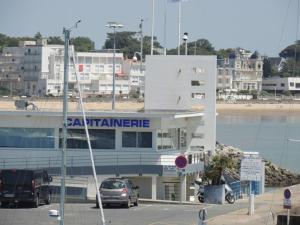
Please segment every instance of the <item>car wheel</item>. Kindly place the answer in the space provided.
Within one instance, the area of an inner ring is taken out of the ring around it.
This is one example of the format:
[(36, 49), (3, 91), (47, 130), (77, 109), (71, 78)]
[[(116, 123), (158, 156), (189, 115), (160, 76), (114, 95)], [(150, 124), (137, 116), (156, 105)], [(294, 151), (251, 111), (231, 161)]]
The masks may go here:
[(34, 208), (38, 208), (39, 204), (39, 196), (36, 196), (34, 203), (33, 201), (33, 206)]
[(134, 201), (134, 206), (138, 206), (138, 199), (136, 199), (135, 203)]
[(51, 203), (51, 194), (48, 194), (46, 201), (45, 199), (45, 204), (50, 205)]

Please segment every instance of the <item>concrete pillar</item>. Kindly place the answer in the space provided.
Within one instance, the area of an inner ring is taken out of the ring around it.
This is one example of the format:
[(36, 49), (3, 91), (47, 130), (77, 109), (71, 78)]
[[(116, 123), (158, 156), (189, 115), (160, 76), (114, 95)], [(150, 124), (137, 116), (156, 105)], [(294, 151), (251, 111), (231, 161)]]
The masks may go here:
[(180, 201), (181, 203), (186, 201), (186, 182), (187, 178), (186, 175), (182, 174), (180, 177)]
[(151, 196), (152, 200), (156, 200), (157, 198), (157, 176), (152, 176), (152, 186), (151, 191), (152, 189), (151, 194), (152, 192), (152, 198)]

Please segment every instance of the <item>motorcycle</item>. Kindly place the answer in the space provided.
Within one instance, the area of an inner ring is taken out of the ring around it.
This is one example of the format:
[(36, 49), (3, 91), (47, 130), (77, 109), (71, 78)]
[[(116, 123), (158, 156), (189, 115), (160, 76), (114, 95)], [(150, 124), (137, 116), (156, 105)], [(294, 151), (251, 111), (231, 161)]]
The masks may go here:
[(228, 184), (225, 184), (225, 199), (229, 204), (233, 204), (235, 201), (235, 197), (231, 188)]
[[(235, 197), (232, 190), (228, 184), (225, 184), (225, 199), (229, 204), (233, 204), (235, 201)], [(199, 202), (204, 203), (204, 186), (202, 182), (196, 181), (195, 182), (199, 187), (196, 194), (197, 197)]]

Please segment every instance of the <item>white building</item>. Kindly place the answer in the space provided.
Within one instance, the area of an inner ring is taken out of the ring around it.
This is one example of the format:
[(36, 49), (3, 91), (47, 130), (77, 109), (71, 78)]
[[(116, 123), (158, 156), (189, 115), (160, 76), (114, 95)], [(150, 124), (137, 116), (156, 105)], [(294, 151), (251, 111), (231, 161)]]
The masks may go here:
[(262, 84), (262, 89), (266, 91), (272, 91), (276, 92), (276, 91), (280, 92), (289, 91), (293, 93), (298, 92), (300, 91), (300, 77), (283, 77), (285, 78), (278, 77), (275, 77), (271, 78), (263, 79)]
[[(17, 59), (13, 64), (15, 65), (14, 74), (20, 74), (17, 77), (22, 86), (20, 92), (27, 95), (37, 96), (52, 95), (62, 95), (64, 62), (63, 56), (64, 54), (64, 45), (47, 45), (45, 38), (37, 42), (26, 42), (18, 47), (6, 47), (3, 52), (10, 52), (2, 55), (0, 59), (0, 66), (2, 69), (1, 77), (2, 83), (7, 80), (7, 74), (12, 74), (12, 66), (3, 63), (12, 58)], [(75, 62), (78, 66), (77, 70), (82, 88), (87, 94), (94, 94), (111, 95), (112, 89), (112, 79), (113, 53), (93, 52), (79, 52), (75, 54)], [(116, 62), (115, 66), (116, 78), (116, 95), (121, 91), (124, 95), (129, 93), (129, 77), (124, 75), (122, 68), (123, 62), (123, 53), (116, 53)], [(75, 68), (71, 60), (69, 69), (70, 73), (69, 77), (70, 87), (70, 91), (75, 90), (76, 84)], [(70, 45), (70, 56), (74, 55), (74, 47)], [(9, 78), (16, 76), (8, 75)], [(17, 83), (16, 79), (13, 80)]]
[(238, 49), (232, 54), (228, 56), (230, 57), (223, 59), (219, 59), (218, 61), (217, 90), (236, 90), (238, 91), (243, 90), (247, 90), (249, 91), (254, 90), (261, 91), (263, 60), (259, 53), (255, 52), (253, 54), (242, 49)]
[[(194, 180), (204, 168), (203, 156), (205, 152), (214, 153), (216, 138), (216, 112), (215, 108), (216, 56), (146, 56), (147, 67), (145, 93), (145, 106), (143, 112), (121, 111), (106, 111), (98, 112), (94, 111), (86, 112), (91, 142), (99, 181), (101, 181), (107, 177), (130, 177), (140, 188), (140, 198), (171, 200), (175, 195), (175, 200), (187, 201), (194, 198), (194, 189), (190, 188)], [(54, 177), (60, 173), (61, 157), (60, 142), (62, 123), (62, 112), (43, 111), (0, 111), (0, 168), (46, 168)], [(68, 155), (67, 176), (80, 177), (82, 182), (81, 186), (77, 183), (77, 187), (81, 187), (85, 194), (84, 198), (95, 198), (95, 188), (93, 182), (89, 157), (81, 112), (68, 112)], [(178, 169), (175, 165), (175, 158), (181, 154), (187, 158), (187, 166), (183, 169)], [(59, 186), (55, 178), (53, 184)], [(66, 187), (73, 186), (68, 182)]]

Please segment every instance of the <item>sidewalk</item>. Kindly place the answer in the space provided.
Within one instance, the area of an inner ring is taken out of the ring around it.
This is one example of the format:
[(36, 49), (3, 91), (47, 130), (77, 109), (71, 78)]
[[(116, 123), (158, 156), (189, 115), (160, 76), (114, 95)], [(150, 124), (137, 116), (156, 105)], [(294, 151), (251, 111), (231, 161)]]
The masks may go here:
[[(283, 193), (285, 188), (281, 188), (279, 189), (265, 194), (260, 196), (256, 196), (255, 201), (255, 211), (254, 215), (250, 216), (248, 214), (248, 208), (243, 208), (236, 211), (231, 212), (227, 214), (221, 215), (207, 220), (207, 225), (231, 225), (235, 224), (250, 225), (276, 225), (277, 221), (277, 214), (286, 214), (286, 210), (283, 207)], [(300, 185), (290, 186), (289, 188), (292, 194), (291, 200), (292, 204), (291, 215), (299, 215), (300, 211)], [(242, 201), (246, 201), (249, 199), (243, 199)], [(226, 205), (223, 206), (226, 207)]]

